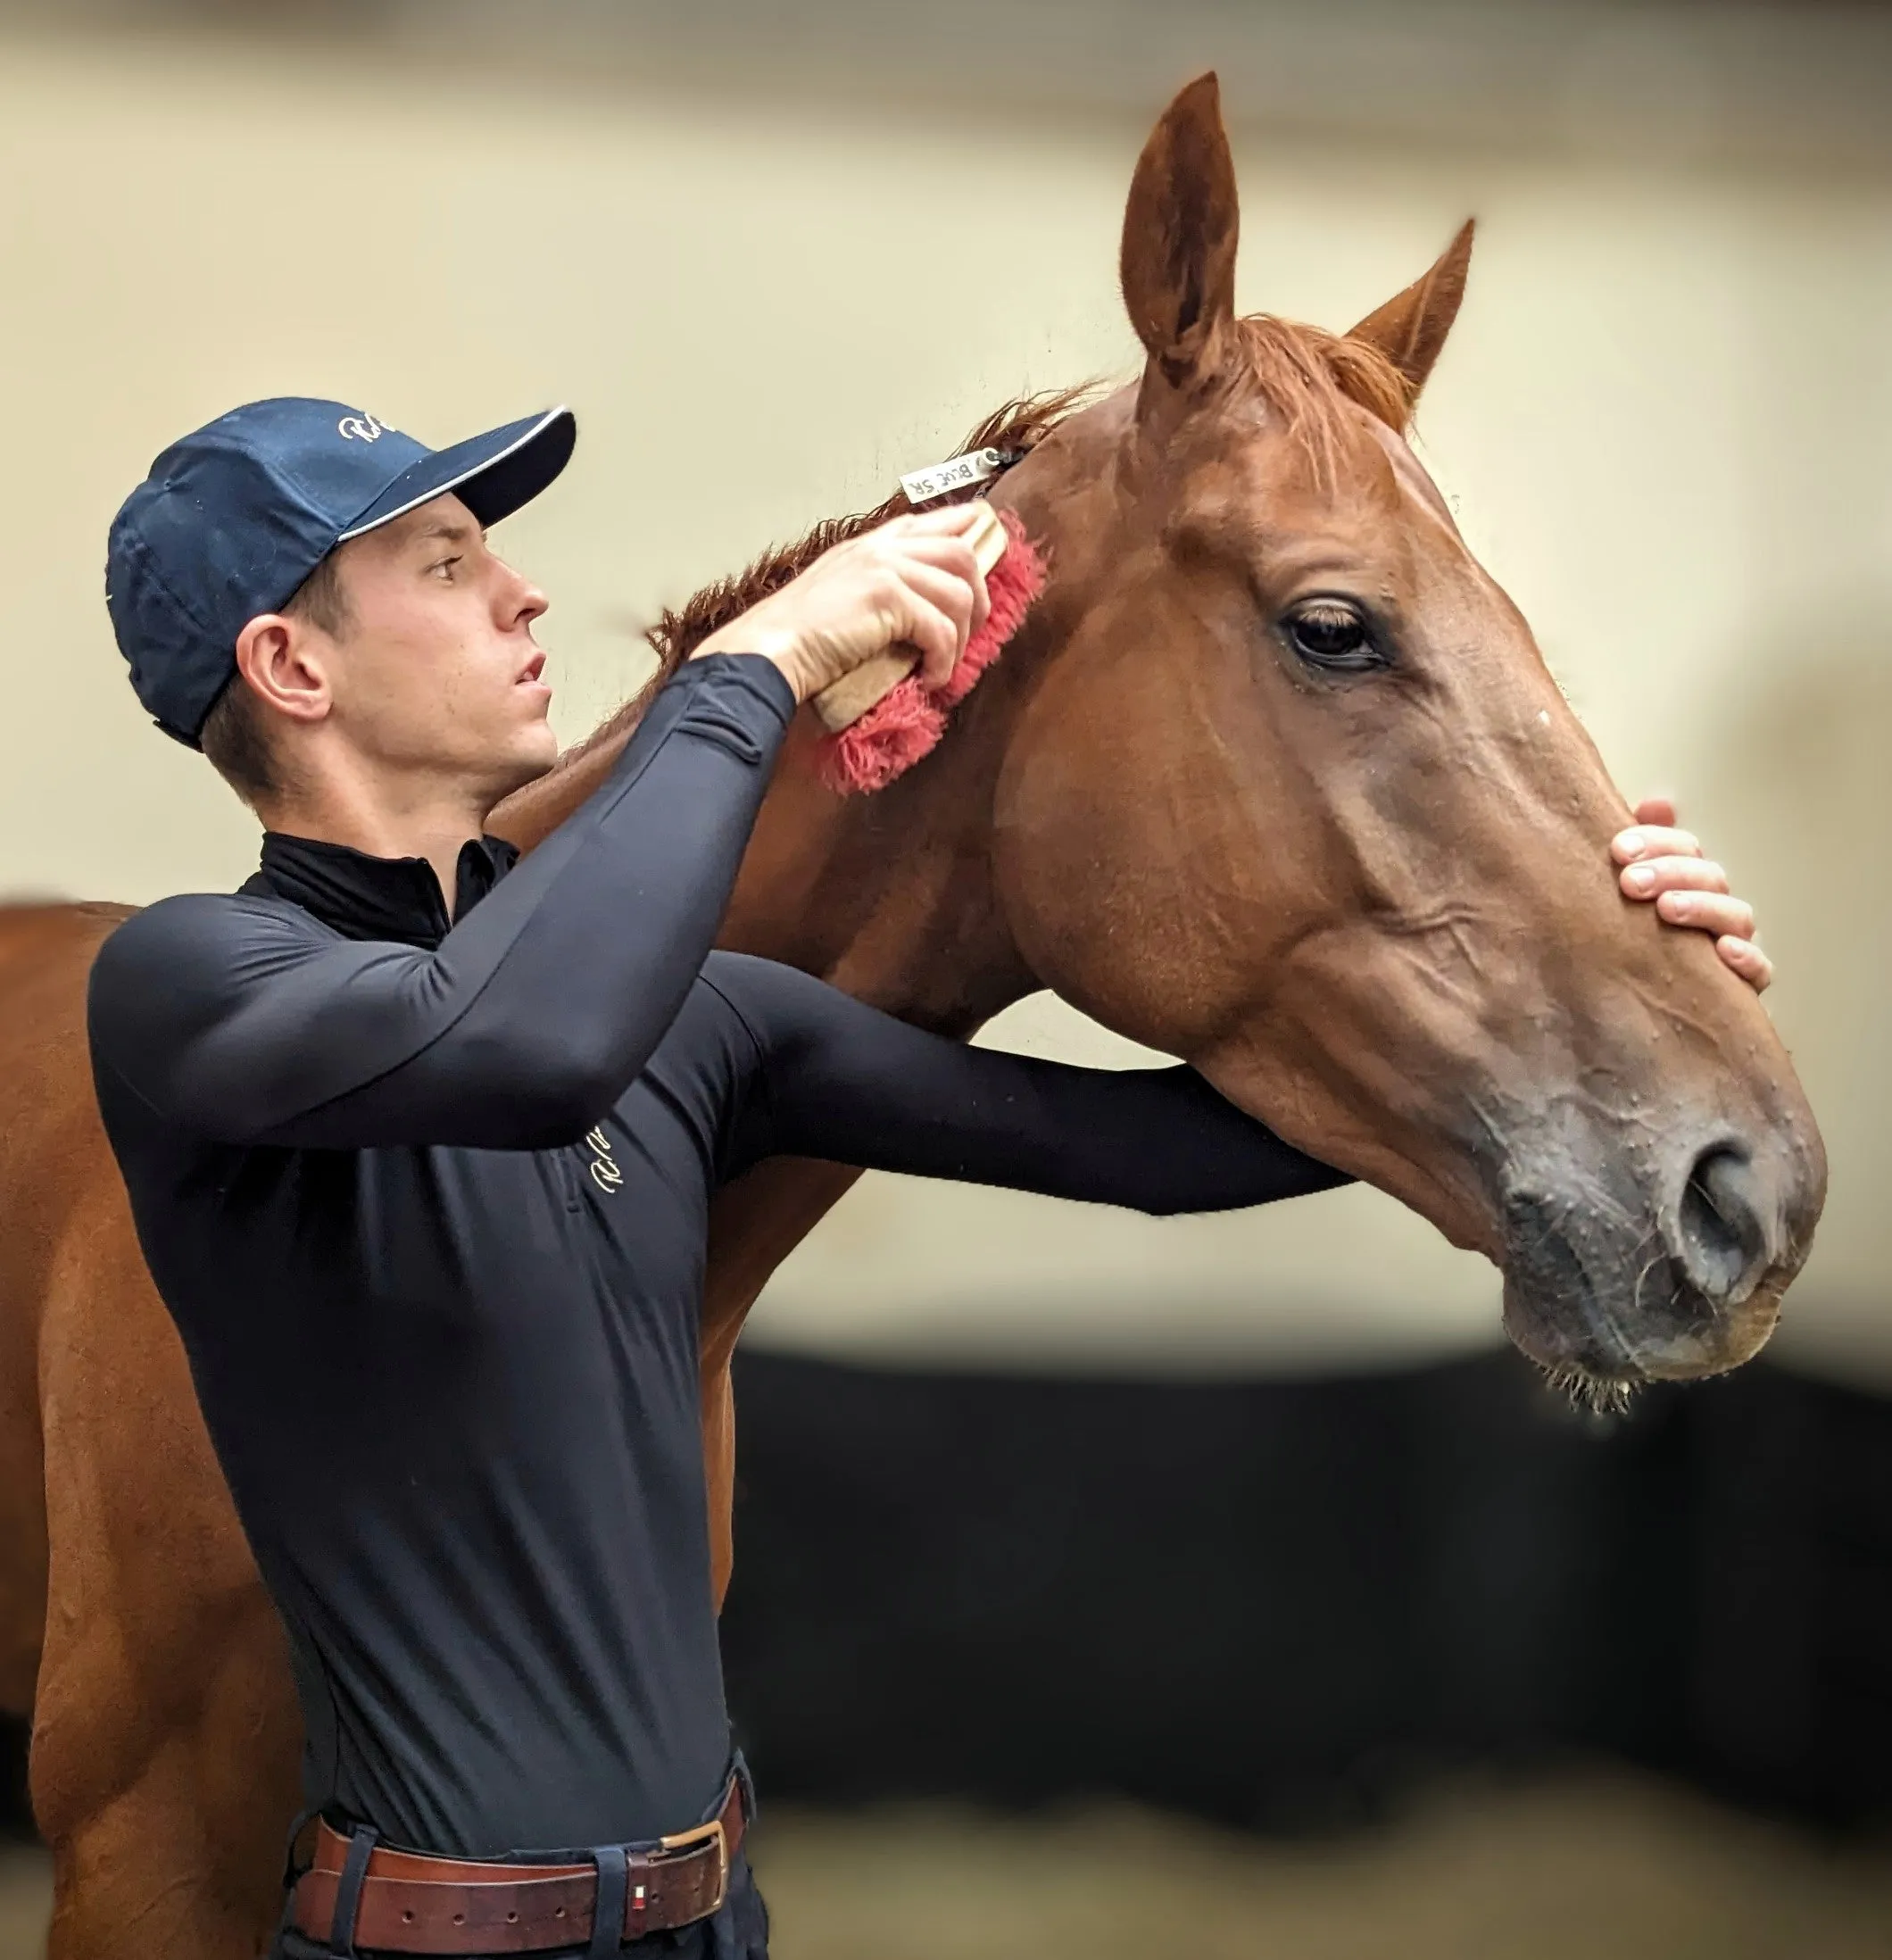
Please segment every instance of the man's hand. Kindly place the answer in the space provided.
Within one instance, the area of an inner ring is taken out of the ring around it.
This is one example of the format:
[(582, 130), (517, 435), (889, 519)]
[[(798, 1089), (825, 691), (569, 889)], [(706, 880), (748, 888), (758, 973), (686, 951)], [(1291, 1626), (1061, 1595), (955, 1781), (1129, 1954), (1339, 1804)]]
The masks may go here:
[(1619, 833), (1612, 842), (1612, 860), (1622, 867), (1618, 882), (1625, 897), (1655, 901), (1658, 914), (1665, 922), (1713, 934), (1721, 959), (1759, 992), (1772, 984), (1772, 963), (1755, 943), (1754, 910), (1747, 902), (1730, 895), (1725, 873), (1718, 864), (1704, 860), (1697, 838), (1677, 826), (1676, 807), (1669, 798), (1644, 798), (1635, 808), (1636, 827)]
[(921, 654), (921, 678), (930, 687), (947, 680), (969, 637), (983, 622), (989, 609), (985, 584), (966, 535), (978, 520), (979, 505), (973, 503), (897, 519), (832, 548), (786, 586), (705, 639), (691, 657), (741, 652), (761, 653), (776, 663), (801, 702), (895, 643), (909, 643)]

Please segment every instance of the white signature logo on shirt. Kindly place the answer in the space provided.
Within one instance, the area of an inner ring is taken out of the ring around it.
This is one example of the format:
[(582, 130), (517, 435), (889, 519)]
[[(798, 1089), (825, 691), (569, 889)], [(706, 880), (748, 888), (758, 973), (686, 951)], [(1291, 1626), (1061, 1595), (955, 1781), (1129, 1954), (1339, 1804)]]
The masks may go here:
[(602, 1191), (609, 1194), (617, 1191), (623, 1183), (623, 1174), (610, 1153), (609, 1141), (600, 1126), (588, 1133), (584, 1140), (594, 1155), (588, 1167), (593, 1180)]

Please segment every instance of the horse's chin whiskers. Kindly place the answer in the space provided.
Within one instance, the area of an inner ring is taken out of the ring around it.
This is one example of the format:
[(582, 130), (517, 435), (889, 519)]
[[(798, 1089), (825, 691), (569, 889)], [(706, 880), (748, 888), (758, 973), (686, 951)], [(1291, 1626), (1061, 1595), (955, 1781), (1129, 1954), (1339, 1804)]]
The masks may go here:
[(1597, 1374), (1576, 1364), (1566, 1363), (1541, 1368), (1551, 1389), (1565, 1394), (1573, 1408), (1600, 1416), (1621, 1416), (1629, 1413), (1638, 1390), (1645, 1385), (1640, 1380), (1630, 1380)]

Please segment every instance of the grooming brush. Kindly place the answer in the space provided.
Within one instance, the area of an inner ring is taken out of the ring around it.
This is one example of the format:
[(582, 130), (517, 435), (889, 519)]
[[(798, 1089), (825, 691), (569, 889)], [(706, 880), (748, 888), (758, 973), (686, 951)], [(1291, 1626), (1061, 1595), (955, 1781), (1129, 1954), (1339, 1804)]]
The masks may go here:
[(1045, 567), (1016, 515), (981, 503), (982, 520), (967, 538), (986, 582), (990, 610), (982, 627), (971, 636), (946, 682), (937, 688), (925, 687), (918, 677), (919, 654), (910, 646), (897, 644), (834, 682), (815, 697), (814, 707), (827, 733), (816, 751), (816, 771), (825, 785), (840, 794), (877, 792), (932, 751), (943, 734), (949, 711), (965, 696), (1017, 630), (1045, 581)]

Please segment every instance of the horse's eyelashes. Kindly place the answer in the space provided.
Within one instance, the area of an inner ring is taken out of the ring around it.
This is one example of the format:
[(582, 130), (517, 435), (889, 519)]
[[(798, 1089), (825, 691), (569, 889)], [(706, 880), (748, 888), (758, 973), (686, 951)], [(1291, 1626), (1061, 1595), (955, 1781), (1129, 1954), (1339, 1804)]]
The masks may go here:
[(1282, 631), (1292, 651), (1306, 663), (1330, 671), (1359, 672), (1388, 664), (1366, 618), (1356, 605), (1343, 599), (1324, 597), (1305, 601), (1290, 609), (1282, 620)]

